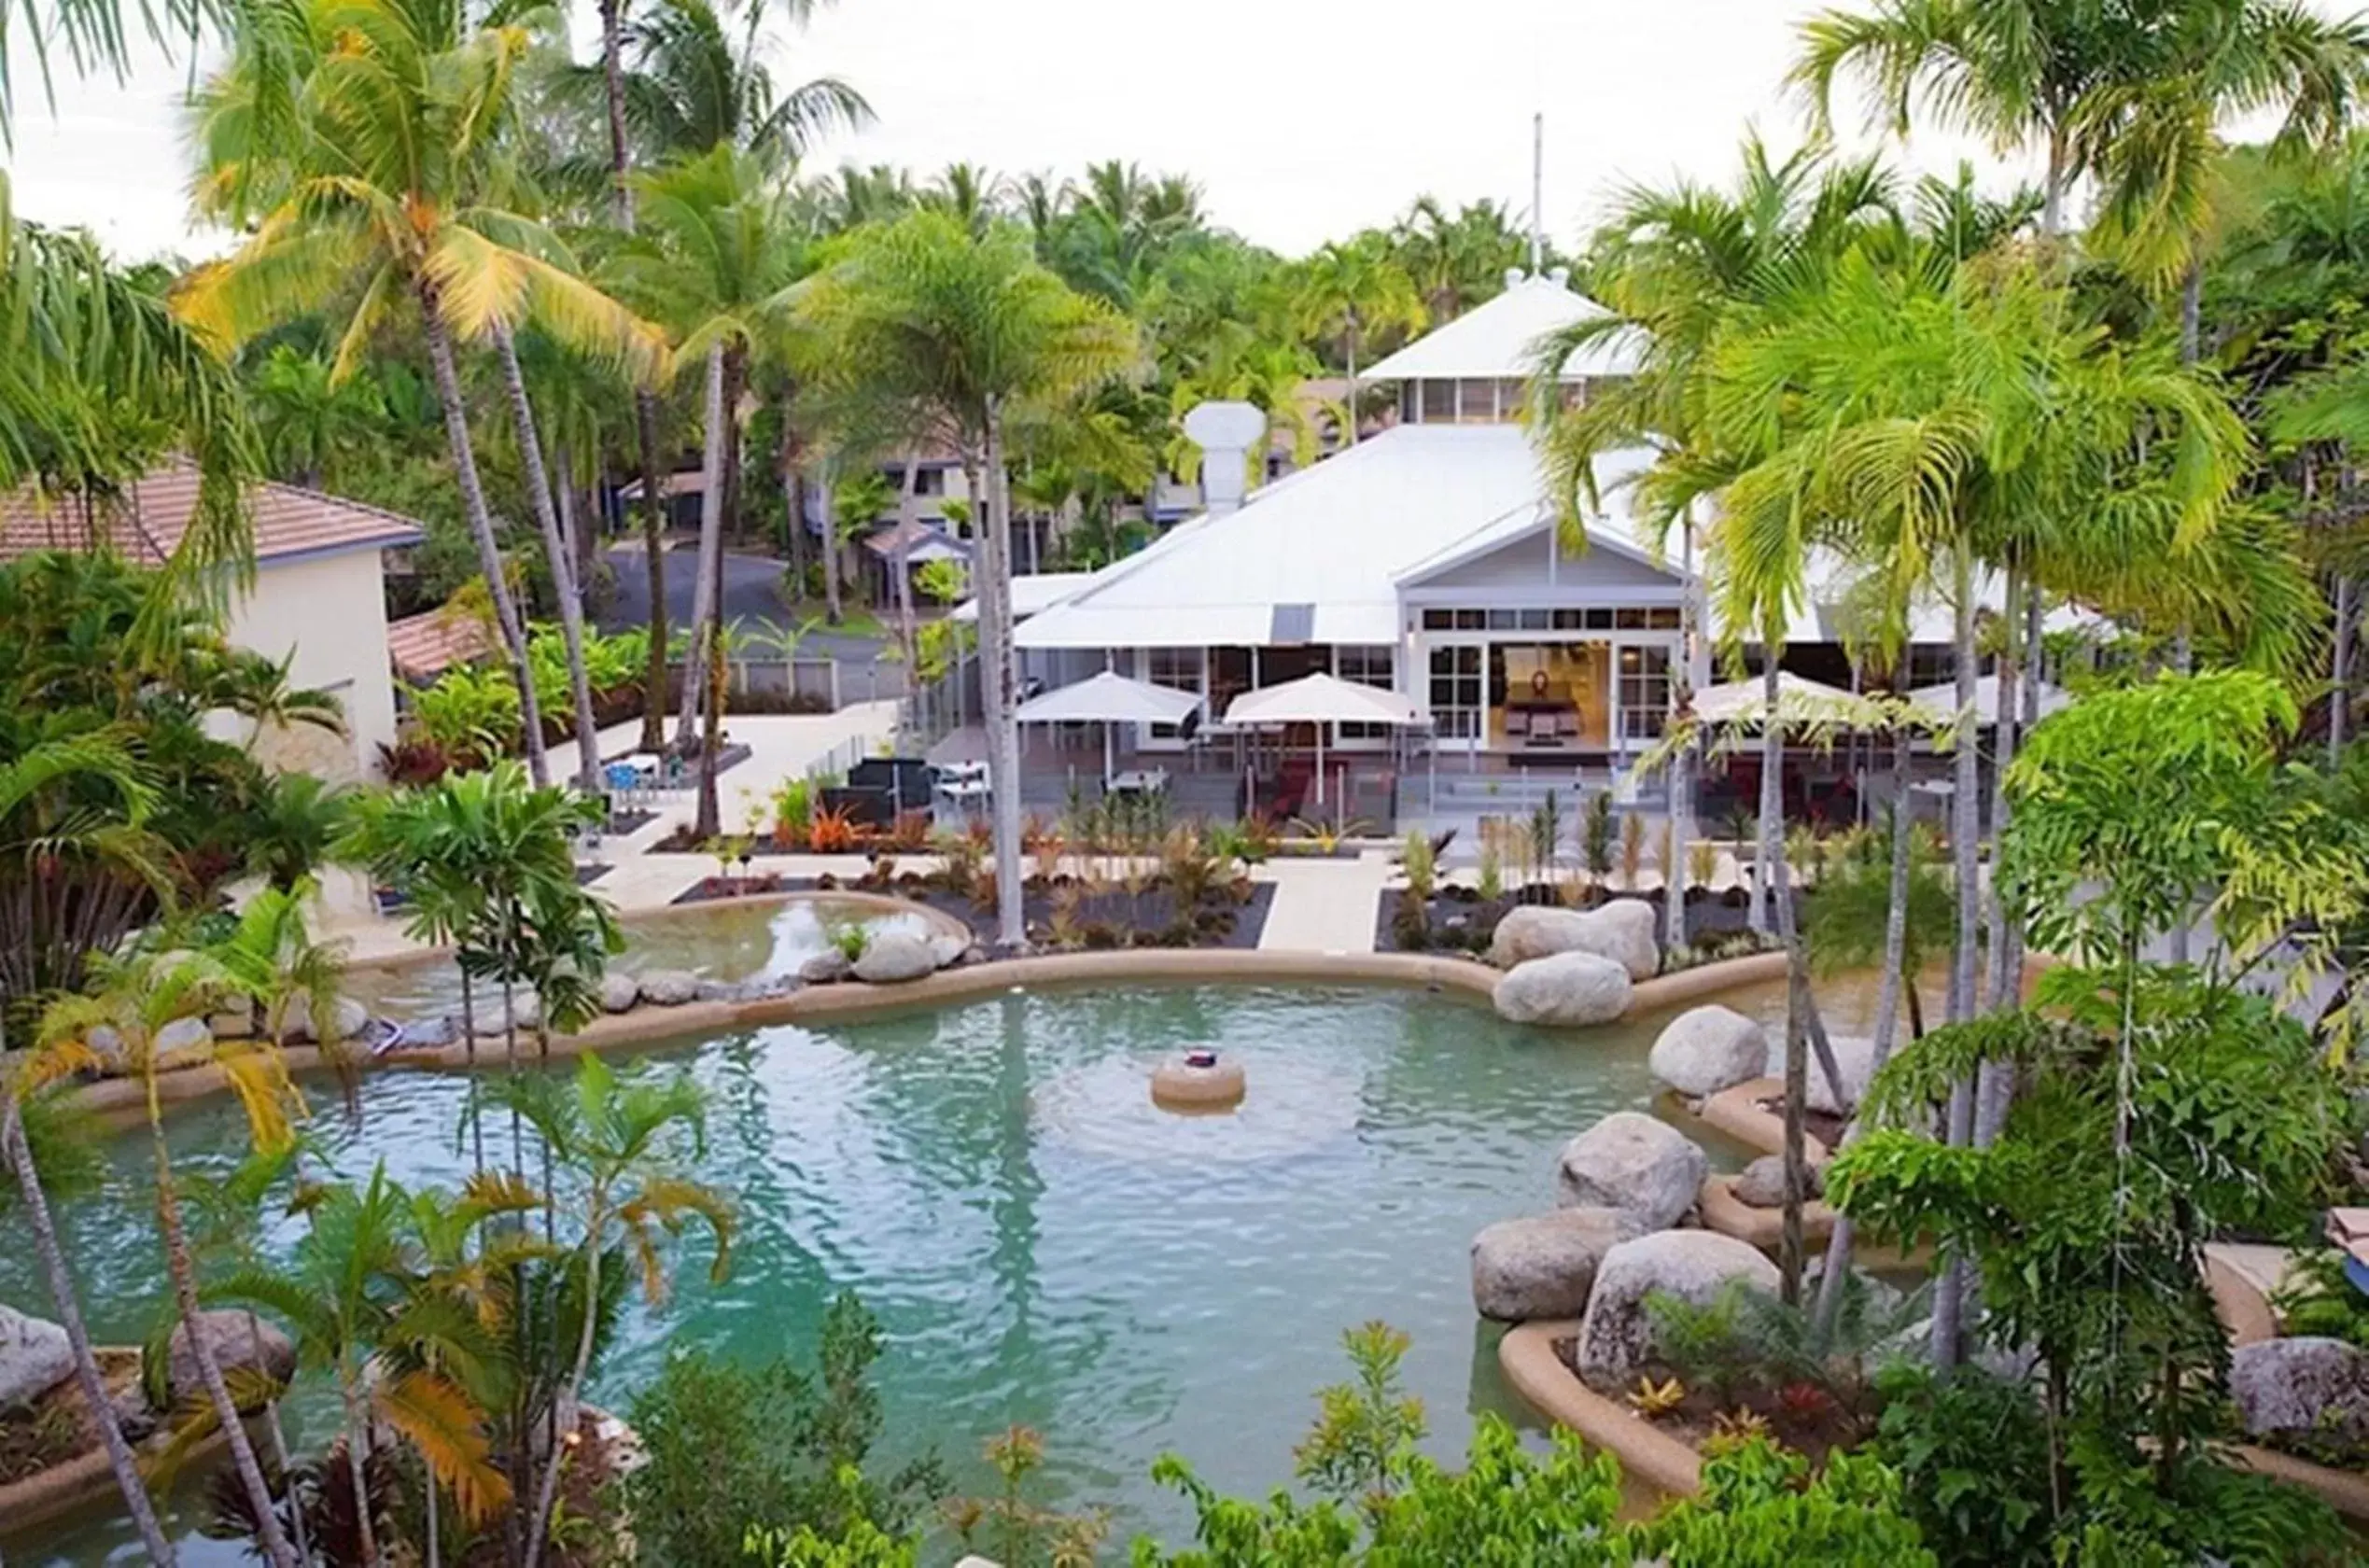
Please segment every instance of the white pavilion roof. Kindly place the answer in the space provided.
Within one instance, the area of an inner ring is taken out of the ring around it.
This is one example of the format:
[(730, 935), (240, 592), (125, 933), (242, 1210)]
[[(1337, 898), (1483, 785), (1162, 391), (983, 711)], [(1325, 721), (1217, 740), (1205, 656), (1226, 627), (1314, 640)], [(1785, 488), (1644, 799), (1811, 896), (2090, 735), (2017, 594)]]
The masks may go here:
[[(1609, 315), (1605, 308), (1570, 288), (1558, 275), (1533, 275), (1514, 283), (1499, 294), (1359, 372), (1360, 382), (1526, 377), (1532, 372), (1534, 349), (1541, 338), (1584, 318)], [(1602, 340), (1567, 360), (1562, 371), (1565, 379), (1634, 373), (1638, 358), (1637, 345), (1618, 336)]]

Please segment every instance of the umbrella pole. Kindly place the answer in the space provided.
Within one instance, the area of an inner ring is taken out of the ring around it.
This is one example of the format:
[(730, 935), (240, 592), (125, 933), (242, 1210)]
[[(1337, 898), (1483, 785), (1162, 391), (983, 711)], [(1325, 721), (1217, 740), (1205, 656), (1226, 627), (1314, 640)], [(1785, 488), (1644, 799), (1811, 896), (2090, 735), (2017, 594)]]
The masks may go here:
[(1106, 796), (1110, 790), (1114, 773), (1114, 724), (1106, 720), (1103, 724), (1103, 742), (1104, 761), (1103, 790)]
[(1316, 800), (1320, 817), (1325, 802), (1325, 724), (1320, 721), (1315, 727)]

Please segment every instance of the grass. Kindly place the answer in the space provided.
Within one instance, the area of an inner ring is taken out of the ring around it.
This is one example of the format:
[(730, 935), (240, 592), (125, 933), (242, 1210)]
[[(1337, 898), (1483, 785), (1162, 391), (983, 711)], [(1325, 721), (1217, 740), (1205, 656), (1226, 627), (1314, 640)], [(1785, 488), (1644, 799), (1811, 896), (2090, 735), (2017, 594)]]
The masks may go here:
[(819, 600), (790, 605), (787, 609), (787, 623), (793, 626), (811, 619), (819, 622), (816, 632), (885, 638), (892, 635), (891, 630), (877, 614), (866, 608), (853, 603), (844, 604), (842, 620), (834, 626), (827, 621), (827, 604)]

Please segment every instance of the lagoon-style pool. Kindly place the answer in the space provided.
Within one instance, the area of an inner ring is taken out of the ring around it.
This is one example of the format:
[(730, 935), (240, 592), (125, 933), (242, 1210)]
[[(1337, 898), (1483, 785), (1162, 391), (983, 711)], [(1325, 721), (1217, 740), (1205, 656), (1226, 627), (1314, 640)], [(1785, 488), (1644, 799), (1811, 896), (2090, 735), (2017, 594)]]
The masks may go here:
[[(594, 1394), (623, 1408), (673, 1345), (699, 1345), (748, 1357), (809, 1350), (823, 1308), (837, 1292), (857, 1291), (882, 1321), (889, 1347), (880, 1369), (892, 1447), (935, 1446), (966, 1486), (983, 1483), (979, 1441), (1017, 1421), (1044, 1433), (1050, 1486), (1064, 1503), (1111, 1505), (1119, 1539), (1144, 1527), (1176, 1533), (1188, 1517), (1145, 1473), (1161, 1451), (1181, 1451), (1223, 1490), (1260, 1493), (1289, 1479), (1291, 1449), (1315, 1415), (1314, 1391), (1343, 1375), (1340, 1331), (1380, 1318), (1413, 1336), (1408, 1382), (1428, 1406), (1437, 1453), (1460, 1455), (1477, 1411), (1521, 1412), (1497, 1378), (1494, 1331), (1475, 1319), (1466, 1284), (1469, 1239), (1491, 1221), (1552, 1207), (1555, 1151), (1605, 1112), (1651, 1103), (1645, 1057), (1660, 1018), (1571, 1033), (1518, 1029), (1465, 1001), (1402, 989), (1208, 986), (1014, 993), (932, 1012), (743, 1032), (646, 1053), (690, 1069), (713, 1096), (704, 1179), (729, 1196), (739, 1221), (732, 1277), (710, 1285), (704, 1253), (685, 1260), (669, 1307), (631, 1312)], [(466, 1169), (454, 1134), (468, 1085), (462, 1075), (399, 1073), (367, 1077), (351, 1111), (325, 1103), (319, 1127), (341, 1171), (359, 1177), (379, 1158), (404, 1183), (456, 1184)], [(139, 1153), (126, 1141), (105, 1198), (66, 1204), (60, 1216), (99, 1338), (137, 1343), (166, 1297)], [(1146, 1075), (1163, 1055), (1205, 1043), (1246, 1064), (1250, 1094), (1238, 1115), (1179, 1118), (1151, 1106)], [(7, 1545), (10, 1564), (97, 1564), (129, 1539), (119, 1522), (96, 1519)], [(174, 1139), (192, 1161), (229, 1162), (239, 1141), (232, 1109), (212, 1102), (177, 1114)], [(25, 1248), (0, 1247), (0, 1300), (46, 1306)], [(195, 1568), (241, 1561), (233, 1547), (195, 1541), (183, 1558)], [(1772, 987), (1728, 1000), (1761, 1012), (1782, 1003)]]

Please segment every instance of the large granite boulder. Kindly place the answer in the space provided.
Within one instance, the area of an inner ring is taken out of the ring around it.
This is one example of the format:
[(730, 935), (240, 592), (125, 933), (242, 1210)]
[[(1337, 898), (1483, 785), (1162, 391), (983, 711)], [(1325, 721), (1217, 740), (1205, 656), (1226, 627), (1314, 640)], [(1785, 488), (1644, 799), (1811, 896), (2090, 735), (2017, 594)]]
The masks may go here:
[(512, 998), (506, 1011), (497, 991), (488, 1005), (476, 1009), (475, 1027), (479, 1039), (503, 1040), (513, 1029), (522, 1036), (530, 1035), (537, 1028), (541, 1016), (540, 1000), (530, 993), (521, 993)]
[(612, 971), (604, 973), (597, 987), (601, 1009), (608, 1014), (622, 1014), (632, 1009), (639, 1000), (641, 987), (639, 979), (634, 975)]
[(1609, 1248), (1640, 1233), (1633, 1217), (1614, 1209), (1566, 1208), (1549, 1214), (1511, 1219), (1489, 1225), (1478, 1234), (1471, 1246), (1471, 1282), (1476, 1309), (1484, 1317), (1507, 1323), (1577, 1317), (1584, 1309), (1600, 1263)]
[(1750, 1244), (1712, 1231), (1661, 1231), (1619, 1243), (1607, 1251), (1599, 1267), (1578, 1337), (1576, 1362), (1582, 1376), (1624, 1382), (1657, 1358), (1653, 1323), (1646, 1308), (1647, 1297), (1661, 1293), (1702, 1306), (1711, 1303), (1731, 1280), (1742, 1280), (1750, 1287), (1774, 1293), (1782, 1282), (1776, 1266)]
[(74, 1365), (69, 1338), (63, 1326), (21, 1313), (0, 1303), (0, 1409), (28, 1403), (72, 1375)]
[[(1845, 1097), (1843, 1102), (1838, 1105), (1814, 1047), (1804, 1044), (1808, 1058), (1807, 1106), (1813, 1111), (1846, 1117), (1854, 1113), (1872, 1077), (1874, 1043), (1869, 1038), (1837, 1035), (1829, 1037)], [(1766, 1076), (1782, 1080), (1786, 1071), (1786, 1042), (1782, 1032), (1771, 1031), (1763, 1070)]]
[(952, 967), (964, 961), (974, 945), (969, 936), (950, 933), (932, 934), (928, 940), (933, 962), (940, 969)]
[(206, 1019), (198, 1015), (170, 1020), (158, 1029), (153, 1043), (159, 1066), (169, 1070), (205, 1063), (212, 1059), (215, 1041)]
[(1510, 969), (1525, 962), (1567, 952), (1586, 952), (1619, 962), (1633, 980), (1651, 977), (1659, 968), (1658, 923), (1653, 906), (1642, 900), (1621, 899), (1588, 912), (1548, 905), (1520, 905), (1505, 914), (1493, 932), (1488, 960), (1498, 967)]
[(1633, 990), (1627, 972), (1615, 961), (1586, 952), (1575, 950), (1521, 962), (1496, 982), (1492, 1000), (1499, 1015), (1511, 1022), (1565, 1027), (1585, 1027), (1615, 1021), (1627, 1011)]
[(939, 965), (927, 937), (903, 931), (890, 929), (874, 931), (851, 969), (856, 979), (874, 984), (896, 984), (920, 979), (933, 973)]
[(1633, 1111), (1611, 1113), (1566, 1143), (1558, 1160), (1559, 1204), (1564, 1209), (1610, 1208), (1630, 1216), (1639, 1232), (1672, 1226), (1696, 1205), (1708, 1168), (1704, 1151), (1675, 1127), (1652, 1116)]
[(2300, 1337), (2267, 1340), (2237, 1347), (2232, 1356), (2230, 1389), (2247, 1434), (2258, 1437), (2310, 1435), (2355, 1446), (2369, 1445), (2369, 1352), (2334, 1337)]
[(652, 970), (641, 974), (638, 990), (641, 1000), (653, 1005), (669, 1007), (685, 1005), (694, 1001), (697, 993), (698, 977), (689, 972), (677, 970)]
[(1760, 1024), (1723, 1005), (1709, 1004), (1690, 1009), (1666, 1025), (1649, 1051), (1648, 1067), (1655, 1078), (1683, 1095), (1700, 1099), (1757, 1077), (1763, 1071), (1770, 1047)]
[(247, 1038), (257, 1033), (259, 1012), (253, 997), (236, 996), (220, 1001), (205, 1020), (210, 1032), (217, 1040)]
[(106, 1075), (120, 1075), (131, 1071), (130, 1054), (119, 1032), (111, 1026), (102, 1024), (91, 1027), (84, 1035), (84, 1044), (97, 1059), (100, 1072)]
[(368, 1024), (368, 1010), (357, 1000), (343, 997), (335, 998), (325, 1023), (315, 1025), (310, 995), (301, 992), (289, 997), (282, 1015), (283, 1038), (291, 1043), (339, 1043), (358, 1034)]
[[(1771, 1155), (1751, 1161), (1732, 1182), (1731, 1190), (1735, 1198), (1748, 1206), (1762, 1209), (1782, 1208), (1784, 1201), (1784, 1162), (1781, 1155)], [(1815, 1161), (1807, 1165), (1807, 1200), (1817, 1200), (1823, 1197), (1823, 1167)]]
[(846, 980), (852, 972), (852, 964), (843, 951), (834, 945), (803, 960), (798, 973), (798, 980), (806, 985), (833, 984)]
[[(256, 1371), (283, 1383), (294, 1375), (297, 1359), (289, 1337), (268, 1321), (237, 1309), (202, 1310), (196, 1318), (196, 1330), (226, 1377), (236, 1371)], [(176, 1325), (170, 1339), (166, 1379), (173, 1397), (179, 1400), (203, 1388), (197, 1355), (191, 1344), (189, 1324)]]

